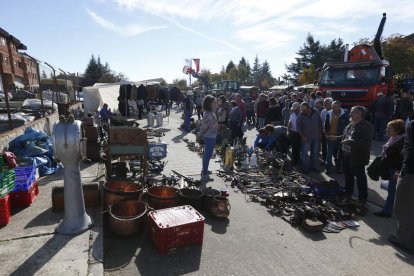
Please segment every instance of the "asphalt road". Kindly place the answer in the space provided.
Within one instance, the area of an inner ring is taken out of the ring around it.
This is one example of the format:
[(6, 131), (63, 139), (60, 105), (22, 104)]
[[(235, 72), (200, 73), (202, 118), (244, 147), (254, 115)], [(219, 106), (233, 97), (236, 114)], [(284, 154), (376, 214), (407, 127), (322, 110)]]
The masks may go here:
[[(266, 208), (255, 202), (251, 201), (242, 194), (229, 188), (229, 197), (232, 207), (229, 219), (217, 219), (205, 214), (204, 240), (202, 246), (196, 245), (178, 249), (166, 255), (159, 254), (149, 240), (145, 229), (138, 235), (130, 237), (119, 237), (111, 232), (104, 217), (104, 266), (106, 275), (279, 275), (414, 275), (414, 256), (407, 256), (395, 250), (387, 241), (387, 236), (395, 231), (396, 223), (394, 219), (378, 218), (372, 215), (384, 202), (386, 192), (379, 188), (379, 182), (369, 182), (369, 214), (359, 218), (360, 227), (353, 229), (346, 229), (337, 234), (323, 233), (310, 234), (295, 228), (283, 220), (268, 213)], [(178, 128), (181, 122), (180, 117), (181, 113), (174, 108), (169, 119), (165, 118), (163, 126), (166, 130), (163, 140), (168, 143), (168, 163), (164, 171), (167, 175), (173, 169), (187, 175), (199, 176), (201, 168), (201, 159), (197, 154), (188, 150), (181, 139), (186, 138), (194, 140), (194, 135), (182, 133)], [(208, 186), (222, 188), (229, 184), (213, 175), (214, 181), (208, 182)], [(379, 152), (382, 144), (373, 142), (372, 158)], [(255, 135), (255, 130), (249, 130), (248, 135), (250, 144)], [(212, 162), (210, 167), (214, 170), (219, 169), (219, 163)], [(340, 183), (344, 176), (333, 175)], [(327, 178), (325, 174), (311, 176)], [(146, 121), (142, 120), (142, 125), (146, 126)]]

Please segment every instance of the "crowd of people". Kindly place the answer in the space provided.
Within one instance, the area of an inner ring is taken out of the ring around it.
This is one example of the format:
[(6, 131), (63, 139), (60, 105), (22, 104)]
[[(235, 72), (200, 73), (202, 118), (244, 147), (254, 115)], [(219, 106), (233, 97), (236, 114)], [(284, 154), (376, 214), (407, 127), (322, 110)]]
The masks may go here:
[[(398, 235), (390, 235), (389, 240), (392, 244), (409, 253), (413, 253), (414, 245), (414, 142), (413, 97), (407, 93), (403, 93), (397, 102), (389, 95), (382, 96), (368, 109), (362, 106), (354, 106), (348, 110), (343, 107), (341, 102), (330, 98), (324, 98), (321, 92), (298, 92), (248, 94), (243, 96), (239, 93), (228, 93), (215, 97), (208, 95), (204, 97), (189, 93), (183, 102), (186, 121), (196, 107), (198, 118), (201, 122), (197, 139), (204, 143), (205, 153), (203, 157), (201, 174), (202, 180), (210, 180), (209, 162), (219, 135), (220, 125), (230, 128), (231, 139), (242, 139), (247, 124), (256, 127), (258, 134), (253, 144), (254, 150), (276, 150), (288, 156), (292, 165), (299, 171), (307, 175), (310, 171), (343, 174), (345, 185), (345, 196), (341, 199), (340, 204), (348, 204), (351, 200), (356, 183), (358, 191), (358, 204), (363, 206), (367, 203), (368, 191), (366, 168), (370, 161), (372, 140), (384, 141), (383, 149), (380, 155), (382, 174), (382, 179), (388, 180), (388, 195), (384, 206), (381, 211), (373, 213), (379, 217), (390, 217), (394, 214), (398, 223)], [(203, 109), (204, 115), (200, 114)]]

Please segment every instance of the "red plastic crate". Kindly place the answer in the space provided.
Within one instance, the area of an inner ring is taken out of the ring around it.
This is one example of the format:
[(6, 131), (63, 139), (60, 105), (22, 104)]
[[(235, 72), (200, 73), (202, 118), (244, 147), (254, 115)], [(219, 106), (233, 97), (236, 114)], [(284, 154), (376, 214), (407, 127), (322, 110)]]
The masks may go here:
[(10, 199), (9, 195), (3, 196), (5, 197), (0, 198), (0, 226), (4, 226), (8, 224), (10, 220), (10, 214), (11, 216), (10, 208), (11, 210), (10, 203)]
[(38, 194), (39, 193), (38, 189), (38, 185), (37, 181), (33, 183), (33, 184), (28, 191), (20, 192), (12, 192), (8, 195), (10, 195), (10, 203), (12, 208), (22, 208), (30, 206), (33, 202), (35, 198)]
[(152, 211), (148, 215), (149, 238), (154, 242), (155, 246), (159, 252), (164, 254), (173, 249), (191, 244), (202, 244), (203, 240), (204, 224), (204, 217), (192, 207), (188, 205)]

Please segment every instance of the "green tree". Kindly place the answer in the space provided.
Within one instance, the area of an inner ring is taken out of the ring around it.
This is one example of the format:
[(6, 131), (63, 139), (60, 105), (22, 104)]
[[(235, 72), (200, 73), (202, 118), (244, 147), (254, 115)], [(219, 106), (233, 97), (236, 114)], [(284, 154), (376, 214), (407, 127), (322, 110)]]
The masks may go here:
[(42, 69), (41, 78), (43, 79), (47, 79), (47, 75), (45, 71), (43, 70)]
[(414, 72), (414, 41), (407, 39), (403, 36), (399, 34), (394, 34), (384, 39), (383, 44), (383, 49), (385, 58), (389, 61), (391, 66), (396, 74), (410, 73)]
[(225, 72), (226, 70), (226, 74), (227, 72), (228, 74), (231, 69), (236, 67), (232, 60), (231, 59), (227, 66)]
[(316, 68), (321, 68), (325, 62), (334, 61), (340, 61), (343, 59), (344, 45), (342, 39), (340, 38), (332, 40), (328, 45), (322, 44), (317, 40), (308, 32), (305, 42), (296, 54), (300, 57), (295, 58), (296, 62), (286, 65), (287, 72), (291, 74), (296, 83), (299, 77), (305, 68), (309, 68), (311, 64)]
[(176, 86), (182, 91), (187, 91), (188, 89), (187, 84), (187, 80), (183, 79), (175, 79), (173, 82), (174, 86)]
[(314, 83), (316, 76), (316, 70), (314, 65), (312, 64), (307, 68), (303, 69), (302, 73), (300, 74), (298, 79), (298, 83), (302, 85), (305, 84)]
[(253, 67), (251, 71), (251, 77), (253, 85), (260, 87), (260, 82), (261, 70), (261, 66), (259, 62), (258, 56), (256, 55), (253, 65)]
[(260, 81), (260, 88), (265, 90), (271, 87), (275, 82), (275, 80), (272, 75), (270, 70), (270, 66), (268, 62), (265, 60), (261, 66)]

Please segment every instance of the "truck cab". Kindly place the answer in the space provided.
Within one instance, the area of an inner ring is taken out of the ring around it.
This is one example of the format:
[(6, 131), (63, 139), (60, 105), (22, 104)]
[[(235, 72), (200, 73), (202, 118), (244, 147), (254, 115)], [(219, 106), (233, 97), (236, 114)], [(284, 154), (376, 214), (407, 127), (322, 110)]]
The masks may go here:
[(366, 44), (356, 45), (349, 52), (346, 46), (343, 62), (329, 62), (324, 64), (319, 84), (319, 89), (323, 92), (326, 97), (331, 97), (335, 100), (341, 101), (343, 106), (350, 107), (356, 105), (369, 106), (381, 96), (389, 93), (393, 93), (394, 88), (393, 75), (388, 61), (384, 58), (380, 39), (386, 19), (386, 14), (384, 13), (372, 46)]

